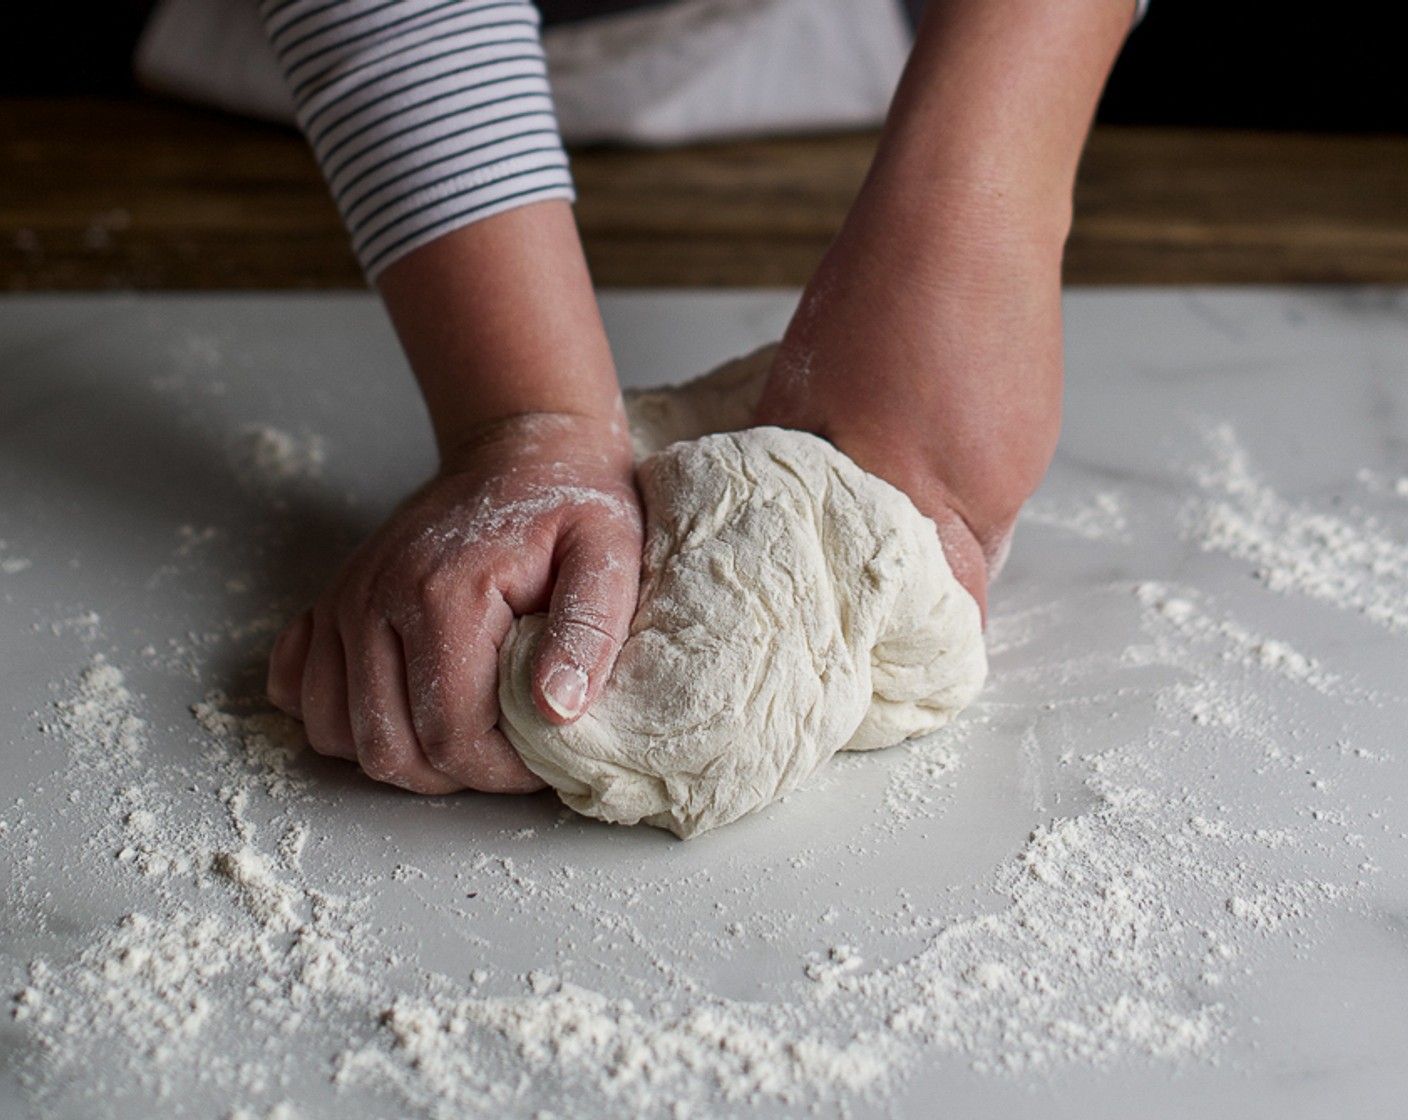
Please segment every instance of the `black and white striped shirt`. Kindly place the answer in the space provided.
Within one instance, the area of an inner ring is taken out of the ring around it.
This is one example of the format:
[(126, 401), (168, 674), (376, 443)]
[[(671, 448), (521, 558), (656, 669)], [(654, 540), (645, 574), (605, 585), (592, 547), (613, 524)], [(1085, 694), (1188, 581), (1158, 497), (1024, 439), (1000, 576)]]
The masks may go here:
[(317, 157), (367, 275), (373, 279), (398, 257), (457, 227), (533, 201), (573, 197), (571, 177), (553, 111), (536, 7), (528, 0), (261, 0), (260, 13), (295, 102), (298, 120)]

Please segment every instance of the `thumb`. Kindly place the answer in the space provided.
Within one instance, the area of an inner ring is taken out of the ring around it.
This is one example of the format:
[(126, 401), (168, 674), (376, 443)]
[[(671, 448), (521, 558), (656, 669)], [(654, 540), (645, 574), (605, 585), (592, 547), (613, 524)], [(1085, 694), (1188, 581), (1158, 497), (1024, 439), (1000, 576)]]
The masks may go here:
[(634, 613), (639, 585), (640, 542), (633, 533), (617, 531), (576, 536), (562, 547), (547, 625), (533, 657), (534, 699), (544, 718), (555, 724), (570, 724), (584, 713), (609, 678)]

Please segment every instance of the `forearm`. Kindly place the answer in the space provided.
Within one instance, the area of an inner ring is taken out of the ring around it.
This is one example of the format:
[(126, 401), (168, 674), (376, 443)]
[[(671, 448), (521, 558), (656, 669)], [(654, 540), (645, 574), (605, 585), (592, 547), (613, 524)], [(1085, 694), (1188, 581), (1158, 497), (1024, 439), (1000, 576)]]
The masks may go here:
[(495, 421), (523, 413), (554, 412), (615, 419), (615, 376), (570, 209), (571, 183), (552, 108), (535, 7), (527, 0), (466, 0), (452, 5), (429, 0), (260, 0), (266, 28), (285, 72), (302, 127), (321, 165), (367, 274), (380, 288), (429, 406), (443, 456)]
[(915, 48), (894, 100), (867, 188), (883, 188), (889, 194), (920, 192), (933, 204), (961, 206), (966, 214), (981, 203), (989, 214), (1044, 224), (1044, 232), (1059, 243), (1069, 227), (1071, 190), (1084, 141), (1106, 78), (1130, 25), (1134, 5), (1124, 0), (931, 0), (917, 34)]
[(620, 395), (610, 352), (570, 208), (564, 201), (549, 201), (518, 208), (449, 233), (403, 257), (385, 270), (378, 284), (427, 403), (443, 457), (498, 421), (531, 413), (564, 413), (609, 424), (620, 416)]
[(836, 241), (809, 286), (783, 346), (778, 382), (801, 376), (819, 386), (864, 377), (864, 390), (844, 415), (818, 416), (814, 424), (862, 457), (873, 450), (881, 473), (926, 507), (957, 510), (992, 562), (1022, 502), (1039, 482), (1054, 449), (1060, 423), (1060, 260), (1069, 225), (1075, 169), (1100, 90), (1133, 14), (1129, 0), (935, 0), (930, 5), (867, 180)]

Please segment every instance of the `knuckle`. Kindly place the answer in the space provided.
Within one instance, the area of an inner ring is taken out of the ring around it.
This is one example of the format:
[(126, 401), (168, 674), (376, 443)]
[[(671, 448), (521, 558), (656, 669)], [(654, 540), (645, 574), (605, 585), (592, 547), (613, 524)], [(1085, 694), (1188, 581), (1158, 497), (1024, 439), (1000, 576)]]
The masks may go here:
[(327, 757), (347, 758), (356, 755), (351, 744), (343, 742), (341, 738), (330, 732), (329, 728), (320, 720), (309, 720), (304, 724), (305, 734), (310, 747), (314, 752)]
[(455, 776), (464, 769), (466, 753), (464, 740), (445, 730), (439, 730), (420, 735), (421, 750), (430, 766), (439, 771), (448, 775)]
[(359, 586), (345, 590), (331, 607), (330, 613), (334, 628), (343, 638), (344, 643), (348, 642), (349, 636), (358, 634), (365, 629), (368, 619), (376, 617), (380, 612), (379, 600), (372, 588)]
[(357, 758), (360, 766), (367, 776), (378, 782), (395, 785), (406, 785), (410, 778), (410, 772), (403, 757), (393, 750), (361, 748), (358, 752)]
[(410, 751), (384, 728), (363, 729), (357, 736), (357, 761), (366, 774), (375, 780), (399, 785), (409, 774), (411, 767)]
[(619, 646), (624, 640), (626, 632), (626, 623), (618, 616), (584, 604), (575, 604), (553, 620), (549, 626), (548, 636), (550, 640), (566, 648), (573, 648), (583, 645), (594, 647), (598, 645)]
[(517, 757), (497, 732), (491, 729), (481, 733), (452, 734), (448, 729), (422, 739), (421, 749), (430, 766), (451, 781), (485, 792), (520, 792), (541, 787), (541, 781), (517, 761)]
[[(488, 612), (494, 601), (500, 598), (498, 569), (476, 566), (443, 567), (419, 575), (408, 595), (399, 600), (399, 608), (391, 613), (398, 627), (424, 635), (428, 646), (440, 646), (445, 636), (463, 632), (466, 627), (472, 628)], [(438, 651), (432, 648), (431, 653), (438, 656)]]
[(452, 567), (441, 565), (422, 572), (415, 581), (415, 597), (420, 604), (436, 604), (443, 603), (462, 593), (467, 586), (472, 587), (474, 580), (463, 572)]

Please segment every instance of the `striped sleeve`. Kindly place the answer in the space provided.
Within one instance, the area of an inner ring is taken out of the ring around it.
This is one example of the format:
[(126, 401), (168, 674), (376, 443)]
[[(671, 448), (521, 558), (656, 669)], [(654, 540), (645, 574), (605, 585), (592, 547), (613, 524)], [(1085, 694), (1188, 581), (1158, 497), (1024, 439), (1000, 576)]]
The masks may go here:
[(570, 173), (554, 115), (535, 6), (528, 0), (259, 0), (264, 25), (294, 99), (298, 120), (323, 170), (364, 269), (371, 280), (398, 257), (458, 227), (520, 205), (551, 198), (573, 198)]

